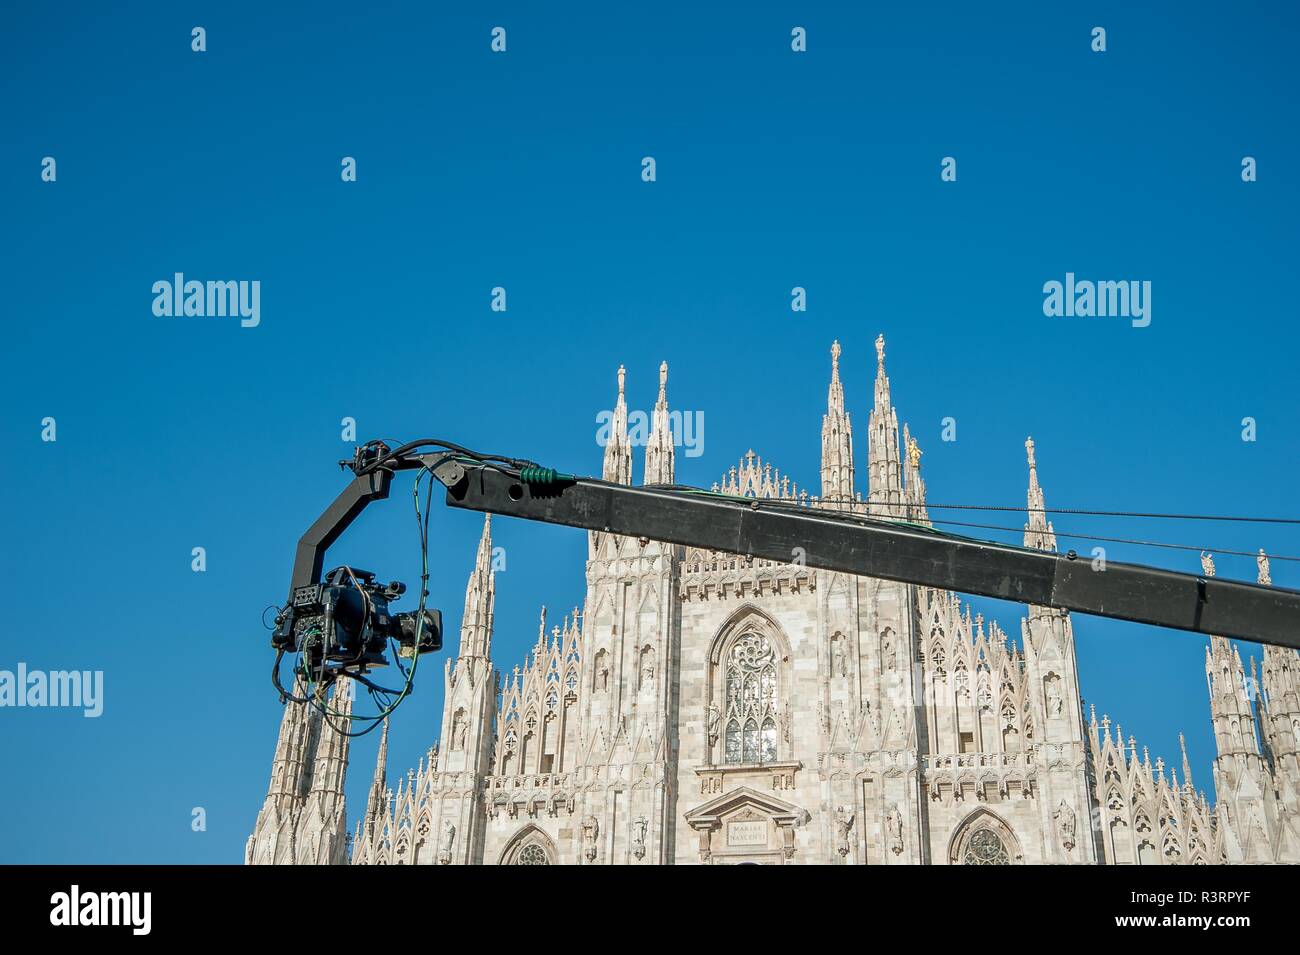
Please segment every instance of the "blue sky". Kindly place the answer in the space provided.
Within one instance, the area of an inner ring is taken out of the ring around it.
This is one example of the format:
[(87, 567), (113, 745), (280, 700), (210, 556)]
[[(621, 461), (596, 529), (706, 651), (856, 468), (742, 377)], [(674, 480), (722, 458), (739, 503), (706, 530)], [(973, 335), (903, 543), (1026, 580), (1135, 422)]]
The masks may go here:
[[(651, 407), (660, 360), (670, 362), (669, 402), (705, 416), (704, 454), (678, 458), (678, 479), (708, 486), (750, 447), (813, 490), (832, 339), (839, 338), (862, 484), (876, 334), (885, 333), (895, 404), (919, 440), (932, 502), (1022, 505), (1025, 435), (1034, 435), (1049, 506), (1292, 517), (1300, 432), (1296, 417), (1296, 236), (1295, 11), (1280, 5), (1001, 4), (707, 6), (320, 4), (290, 12), (253, 4), (46, 5), (12, 10), (0, 46), (5, 114), (0, 170), (5, 246), (3, 569), (11, 585), (0, 667), (103, 669), (106, 712), (0, 709), (0, 862), (237, 862), (265, 791), (280, 710), (266, 677), (271, 657), (259, 615), (284, 596), (296, 538), (342, 486), (340, 419), (352, 415), (363, 438), (437, 436), (582, 472), (599, 472), (596, 414), (612, 404), (616, 366), (626, 364), (631, 408)], [(1212, 752), (1200, 637), (1077, 616), (1083, 695), (1176, 765), (1178, 731), (1185, 730), (1198, 786), (1209, 787)], [(584, 534), (501, 520), (495, 659), (510, 668), (534, 641), (539, 603), (558, 611), (582, 602)], [(1296, 555), (1300, 545), (1288, 527), (1059, 518), (1056, 530)], [(406, 484), (370, 510), (330, 555), (412, 583), (419, 568)], [(1152, 281), (1152, 323), (1043, 316), (1042, 284), (1065, 276)], [(192, 278), (260, 280), (262, 322), (153, 316), (151, 285), (180, 271)], [(456, 627), (481, 518), (444, 509), (435, 512), (432, 601)], [(442, 692), (440, 658), (393, 725), (392, 766), (412, 766), (436, 736)], [(1196, 554), (1114, 545), (1108, 556), (1195, 571)], [(377, 740), (353, 746), (352, 810), (362, 805)], [(1021, 608), (980, 599), (975, 605), (1016, 633)], [(1219, 575), (1254, 580), (1253, 560), (1220, 556)], [(1300, 587), (1296, 563), (1273, 561), (1275, 583)], [(808, 29), (808, 53), (790, 52), (791, 27)], [(507, 28), (507, 53), (488, 50), (492, 26)], [(1241, 157), (1257, 157), (1259, 181), (1241, 182)], [(957, 158), (958, 181), (940, 182), (941, 157)], [(358, 181), (340, 181), (341, 157), (357, 158)], [(489, 309), (492, 287), (507, 288), (508, 312)], [(657, 182), (640, 181), (641, 157), (656, 157)], [(207, 53), (190, 51), (193, 26), (207, 28)], [(808, 311), (790, 311), (792, 287), (807, 288)], [(208, 571), (190, 571), (192, 547), (206, 547)], [(1096, 25), (1108, 29), (1106, 53), (1088, 48)], [(942, 418), (957, 419), (957, 441), (940, 442)], [(207, 831), (191, 832), (191, 808), (206, 809)], [(57, 159), (57, 181), (40, 181), (44, 156)], [(44, 417), (57, 419), (57, 442), (40, 440)], [(1245, 416), (1257, 419), (1257, 441), (1241, 440)]]

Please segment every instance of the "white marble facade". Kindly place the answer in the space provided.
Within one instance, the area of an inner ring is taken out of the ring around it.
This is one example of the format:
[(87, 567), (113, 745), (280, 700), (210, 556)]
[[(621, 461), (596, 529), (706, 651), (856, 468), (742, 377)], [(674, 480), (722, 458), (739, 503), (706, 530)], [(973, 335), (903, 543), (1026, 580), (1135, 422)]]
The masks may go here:
[[(348, 838), (342, 793), (348, 742), (301, 707), (288, 707), (279, 734), (270, 789), (245, 853), (249, 863), (453, 864), (1154, 864), (1300, 861), (1300, 661), (1294, 651), (1268, 648), (1251, 682), (1236, 648), (1216, 637), (1206, 653), (1218, 755), (1213, 768), (1217, 805), (1195, 789), (1185, 754), (1180, 775), (1082, 706), (1070, 615), (1030, 606), (1014, 638), (949, 592), (805, 568), (793, 541), (791, 563), (777, 563), (597, 533), (590, 534), (585, 601), (548, 630), (545, 609), (533, 652), (503, 678), (491, 661), (494, 587), (488, 519), (467, 588), (458, 657), (446, 661), (446, 696), (440, 737), (419, 765), (389, 787), (385, 735), (367, 805)], [(840, 376), (840, 347), (834, 344), (827, 412), (823, 419), (820, 495), (810, 497), (751, 451), (716, 485), (718, 491), (928, 523), (920, 448), (898, 424), (878, 338), (873, 405), (868, 418), (867, 497), (856, 489), (852, 429)], [(644, 456), (644, 483), (672, 483), (674, 454), (666, 394), (667, 366), (661, 366), (659, 395)], [(631, 485), (633, 465), (621, 368), (612, 433), (605, 450), (603, 477)], [(1030, 440), (1027, 547), (1056, 549)]]

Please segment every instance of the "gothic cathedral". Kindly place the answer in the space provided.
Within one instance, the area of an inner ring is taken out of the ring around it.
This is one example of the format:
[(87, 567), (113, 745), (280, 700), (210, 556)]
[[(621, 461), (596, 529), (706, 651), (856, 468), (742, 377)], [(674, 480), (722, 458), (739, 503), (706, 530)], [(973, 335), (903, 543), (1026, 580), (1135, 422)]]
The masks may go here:
[[(1065, 611), (1029, 606), (1016, 639), (969, 609), (955, 593), (806, 568), (795, 547), (787, 564), (598, 533), (590, 533), (584, 604), (547, 632), (544, 608), (534, 651), (503, 679), (491, 660), (495, 580), (488, 518), (468, 582), (458, 655), (446, 663), (442, 735), (417, 767), (388, 788), (386, 725), (364, 814), (349, 833), (343, 797), (349, 742), (306, 706), (286, 706), (274, 757), (270, 789), (248, 842), (245, 862), (261, 864), (1160, 864), (1300, 862), (1300, 659), (1294, 650), (1264, 647), (1262, 669), (1246, 670), (1237, 649), (1216, 636), (1207, 650), (1207, 679), (1216, 746), (1213, 805), (1195, 787), (1184, 750), (1180, 775), (1109, 721), (1083, 711), (1071, 617)], [(868, 419), (868, 496), (856, 491), (852, 433), (835, 344), (822, 435), (821, 494), (811, 497), (750, 451), (714, 490), (929, 524), (919, 448), (892, 408), (882, 339), (877, 339), (874, 404)], [(664, 365), (644, 456), (644, 484), (673, 484), (674, 456)], [(612, 430), (605, 449), (603, 479), (632, 484), (633, 460), (621, 367)], [(1032, 443), (1028, 441), (1027, 547), (1055, 550)], [(346, 715), (352, 695), (341, 680), (332, 706)], [(1267, 560), (1260, 556), (1260, 583), (1269, 584)]]

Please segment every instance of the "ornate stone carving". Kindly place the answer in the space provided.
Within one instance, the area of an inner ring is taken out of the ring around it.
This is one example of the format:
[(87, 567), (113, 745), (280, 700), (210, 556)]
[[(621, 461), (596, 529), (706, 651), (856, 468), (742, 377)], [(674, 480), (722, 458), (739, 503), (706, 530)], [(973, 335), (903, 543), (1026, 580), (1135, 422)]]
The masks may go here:
[(1047, 712), (1049, 717), (1054, 718), (1062, 716), (1064, 703), (1060, 685), (1061, 681), (1059, 675), (1053, 672), (1048, 674), (1044, 682)]
[(438, 863), (445, 866), (452, 861), (452, 852), (456, 835), (456, 827), (448, 820), (444, 820), (441, 831), (441, 836), (438, 855)]
[(584, 845), (584, 855), (588, 862), (594, 862), (597, 856), (597, 840), (599, 833), (599, 822), (594, 815), (589, 815), (582, 822), (582, 838)]
[(708, 743), (711, 748), (716, 745), (718, 738), (722, 715), (721, 710), (717, 703), (711, 701), (706, 708), (706, 729), (708, 737)]
[(900, 811), (896, 803), (891, 803), (886, 810), (885, 817), (886, 847), (896, 855), (901, 855), (904, 850), (903, 819)]
[(848, 677), (848, 657), (846, 645), (847, 640), (843, 632), (836, 632), (831, 638), (831, 652), (832, 658), (831, 662), (832, 676), (844, 678)]
[(843, 858), (847, 856), (851, 850), (849, 838), (854, 824), (854, 815), (846, 810), (842, 805), (836, 808), (835, 822), (837, 837), (836, 851)]
[(644, 817), (640, 817), (633, 822), (632, 836), (633, 852), (634, 857), (639, 860), (643, 859), (646, 853), (646, 838), (648, 827), (648, 820)]
[(1264, 550), (1260, 549), (1259, 553), (1256, 559), (1257, 565), (1257, 581), (1260, 585), (1269, 586), (1272, 584), (1269, 559)]
[(1054, 815), (1056, 821), (1057, 833), (1061, 846), (1068, 852), (1074, 849), (1076, 842), (1076, 817), (1074, 811), (1066, 801), (1062, 800)]
[(654, 687), (655, 676), (655, 654), (652, 647), (647, 646), (641, 651), (640, 660), (640, 690), (646, 690)]

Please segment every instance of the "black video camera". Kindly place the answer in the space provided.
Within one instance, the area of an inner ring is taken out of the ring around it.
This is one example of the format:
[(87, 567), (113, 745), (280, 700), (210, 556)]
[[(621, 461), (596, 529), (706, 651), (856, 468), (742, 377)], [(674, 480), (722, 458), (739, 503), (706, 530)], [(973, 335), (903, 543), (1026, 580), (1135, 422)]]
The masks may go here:
[(398, 656), (409, 658), (442, 648), (442, 613), (429, 609), (392, 615), (388, 604), (398, 599), (407, 589), (401, 582), (377, 583), (374, 573), (343, 566), (330, 571), (323, 582), (300, 587), (293, 592), (291, 604), (278, 615), (272, 645), (287, 652), (302, 652), (304, 668), (313, 680), (320, 681), (330, 673), (348, 670), (364, 673), (368, 668), (387, 665), (386, 650), (389, 639), (398, 643)]

